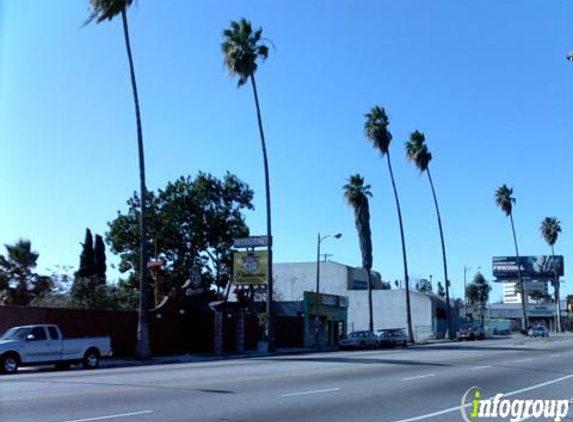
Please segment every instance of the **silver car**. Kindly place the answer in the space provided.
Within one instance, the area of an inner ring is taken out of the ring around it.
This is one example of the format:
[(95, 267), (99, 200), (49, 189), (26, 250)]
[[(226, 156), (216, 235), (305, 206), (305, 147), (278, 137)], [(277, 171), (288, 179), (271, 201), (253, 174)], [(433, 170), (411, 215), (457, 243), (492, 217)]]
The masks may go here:
[(404, 329), (399, 328), (397, 329), (384, 329), (378, 330), (379, 334), (379, 343), (381, 347), (395, 347), (399, 345), (407, 348), (408, 342), (408, 338)]
[(373, 333), (365, 330), (366, 331), (356, 331), (352, 332), (345, 338), (339, 341), (339, 345), (341, 349), (356, 349), (375, 348), (379, 348), (379, 341), (377, 336)]

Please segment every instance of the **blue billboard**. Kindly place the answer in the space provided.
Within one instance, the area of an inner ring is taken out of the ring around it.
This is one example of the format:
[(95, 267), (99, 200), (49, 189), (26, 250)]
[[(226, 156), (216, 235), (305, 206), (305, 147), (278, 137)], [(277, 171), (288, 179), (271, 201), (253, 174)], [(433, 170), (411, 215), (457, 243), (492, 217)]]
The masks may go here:
[[(521, 274), (523, 279), (534, 280), (553, 280), (555, 277), (555, 271), (557, 271), (557, 277), (564, 276), (564, 261), (563, 256), (559, 255), (552, 256), (544, 255), (536, 256), (521, 256), (519, 260)], [(518, 280), (518, 268), (515, 256), (501, 256), (492, 258), (492, 266), (493, 276), (499, 281), (514, 280)]]

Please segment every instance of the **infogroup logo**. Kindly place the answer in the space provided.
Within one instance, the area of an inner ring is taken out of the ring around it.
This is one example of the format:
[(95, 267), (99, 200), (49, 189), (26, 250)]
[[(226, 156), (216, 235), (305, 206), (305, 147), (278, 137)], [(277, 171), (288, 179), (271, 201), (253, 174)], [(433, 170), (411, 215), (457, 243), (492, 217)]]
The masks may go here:
[[(493, 398), (483, 399), (480, 387), (472, 387), (463, 394), (460, 408), (462, 419), (466, 422), (475, 422), (479, 419), (486, 418), (510, 418), (509, 422), (517, 422), (525, 419), (536, 418), (548, 419), (552, 417), (555, 422), (559, 422), (568, 414), (571, 401), (567, 399), (553, 399), (549, 400), (535, 399), (504, 399), (504, 395), (501, 393), (496, 394)], [(468, 407), (471, 409), (468, 416)]]

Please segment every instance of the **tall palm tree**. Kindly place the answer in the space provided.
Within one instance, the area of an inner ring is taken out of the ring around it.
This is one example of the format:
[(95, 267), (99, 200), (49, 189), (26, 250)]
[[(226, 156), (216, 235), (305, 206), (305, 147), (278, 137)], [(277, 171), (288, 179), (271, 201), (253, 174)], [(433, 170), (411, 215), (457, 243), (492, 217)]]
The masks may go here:
[(447, 306), (446, 309), (447, 329), (449, 334), (449, 338), (453, 339), (453, 332), (451, 324), (451, 315), (449, 293), (449, 282), (445, 243), (441, 218), (436, 194), (429, 166), (432, 159), (432, 155), (425, 143), (425, 135), (417, 130), (410, 135), (410, 140), (406, 142), (405, 146), (406, 150), (406, 154), (409, 161), (413, 162), (420, 172), (427, 174), (431, 189), (437, 217), (441, 242), (443, 263), (445, 286), (445, 294)]
[(364, 185), (364, 178), (358, 174), (354, 174), (348, 179), (348, 183), (343, 186), (344, 192), (344, 196), (348, 204), (353, 208), (355, 219), (355, 223), (358, 234), (360, 247), (362, 256), (362, 266), (367, 271), (369, 315), (369, 330), (374, 333), (372, 294), (371, 277), (372, 260), (372, 246), (370, 220), (369, 202), (368, 198), (372, 196), (370, 189), (371, 185)]
[(522, 329), (525, 330), (528, 326), (526, 294), (526, 288), (522, 279), (521, 270), (520, 259), (514, 223), (512, 211), (513, 211), (513, 205), (516, 201), (513, 195), (513, 189), (504, 184), (499, 188), (497, 190), (495, 194), (495, 202), (510, 219), (514, 243), (515, 248), (518, 280), (518, 284), (521, 296), (522, 308)]
[(365, 116), (366, 120), (364, 128), (367, 138), (371, 140), (375, 148), (379, 150), (382, 156), (386, 156), (389, 171), (392, 184), (399, 223), (401, 239), (404, 270), (404, 276), (406, 288), (406, 301), (407, 325), (409, 341), (414, 343), (414, 338), (412, 326), (409, 281), (405, 240), (401, 211), (399, 199), (396, 186), (391, 163), (389, 147), (392, 139), (392, 136), (388, 129), (389, 120), (386, 113), (385, 109), (375, 105)]
[(558, 218), (554, 217), (547, 217), (541, 222), (540, 231), (542, 236), (551, 248), (551, 252), (554, 269), (554, 282), (555, 310), (555, 326), (556, 332), (561, 332), (560, 306), (559, 308), (560, 292), (559, 278), (558, 274), (554, 251), (554, 245), (556, 242), (561, 231), (561, 224)]
[(266, 322), (266, 337), (269, 343), (269, 349), (273, 350), (274, 346), (272, 327), (273, 276), (273, 260), (270, 187), (268, 162), (266, 144), (256, 83), (255, 74), (258, 69), (258, 61), (267, 59), (269, 49), (262, 38), (262, 28), (253, 31), (251, 22), (242, 17), (239, 21), (232, 21), (229, 28), (223, 31), (224, 40), (221, 46), (224, 56), (224, 62), (229, 71), (230, 75), (238, 77), (238, 87), (244, 86), (250, 79), (253, 91), (263, 157), (265, 184), (268, 249), (268, 274), (266, 310), (267, 314)]
[(90, 0), (92, 12), (87, 22), (94, 21), (98, 24), (105, 20), (110, 20), (121, 14), (123, 26), (124, 38), (129, 65), (132, 90), (135, 109), (139, 166), (141, 208), (140, 219), (140, 292), (136, 355), (136, 359), (145, 360), (151, 358), (149, 335), (148, 293), (149, 279), (147, 267), (148, 256), (147, 252), (146, 207), (147, 192), (145, 178), (145, 167), (143, 137), (138, 94), (128, 28), (127, 9), (131, 4), (133, 0)]

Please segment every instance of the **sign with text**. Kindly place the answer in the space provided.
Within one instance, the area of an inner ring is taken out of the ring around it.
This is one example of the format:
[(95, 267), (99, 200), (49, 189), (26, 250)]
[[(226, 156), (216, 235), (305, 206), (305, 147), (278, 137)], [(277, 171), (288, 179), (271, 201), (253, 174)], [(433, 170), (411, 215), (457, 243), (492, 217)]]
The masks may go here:
[(233, 257), (233, 271), (234, 283), (240, 285), (265, 284), (267, 283), (267, 273), (268, 253), (265, 249), (264, 251), (234, 252)]
[(267, 247), (269, 242), (267, 236), (250, 236), (250, 237), (234, 239), (234, 247), (241, 248)]
[[(554, 256), (542, 255), (536, 256), (522, 256), (519, 260), (519, 268), (524, 279), (541, 280), (554, 280), (556, 271), (558, 277), (564, 275), (564, 261), (563, 256), (559, 255)], [(493, 275), (498, 281), (513, 280), (518, 280), (518, 268), (515, 257), (501, 256), (503, 257), (493, 257), (492, 263)]]

